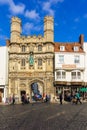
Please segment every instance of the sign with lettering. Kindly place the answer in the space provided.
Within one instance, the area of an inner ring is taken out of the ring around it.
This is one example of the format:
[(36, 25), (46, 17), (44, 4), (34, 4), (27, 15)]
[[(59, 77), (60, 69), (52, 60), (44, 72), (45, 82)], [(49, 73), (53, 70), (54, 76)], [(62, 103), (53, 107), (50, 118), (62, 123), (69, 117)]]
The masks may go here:
[(66, 69), (64, 68), (68, 69), (72, 69), (77, 67), (76, 66), (75, 64), (64, 64), (63, 63), (62, 68)]

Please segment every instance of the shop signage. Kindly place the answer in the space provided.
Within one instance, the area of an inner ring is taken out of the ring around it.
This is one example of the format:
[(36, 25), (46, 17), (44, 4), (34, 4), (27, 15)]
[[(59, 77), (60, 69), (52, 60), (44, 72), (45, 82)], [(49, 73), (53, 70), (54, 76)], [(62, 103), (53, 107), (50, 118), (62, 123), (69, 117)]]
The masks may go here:
[(63, 69), (67, 68), (65, 69), (71, 69), (76, 68), (76, 65), (74, 64), (63, 64), (62, 67)]
[(87, 92), (87, 88), (80, 88), (80, 91), (83, 92)]

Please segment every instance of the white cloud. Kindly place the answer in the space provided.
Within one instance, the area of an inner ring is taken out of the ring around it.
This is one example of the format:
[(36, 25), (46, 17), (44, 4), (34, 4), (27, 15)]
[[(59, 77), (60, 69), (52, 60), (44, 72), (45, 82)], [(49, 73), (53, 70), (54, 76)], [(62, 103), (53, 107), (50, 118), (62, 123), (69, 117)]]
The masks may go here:
[(36, 26), (32, 23), (26, 22), (28, 23), (24, 24), (23, 28), (23, 32), (27, 34), (30, 34), (32, 30), (34, 31), (38, 31), (42, 29), (42, 27), (40, 26)]
[(48, 12), (48, 14), (53, 16), (54, 14), (54, 10), (51, 9), (51, 3), (49, 2), (44, 2), (43, 5), (43, 10), (47, 12)]
[(49, 0), (51, 4), (52, 3), (53, 4), (54, 3), (55, 4), (60, 2), (60, 3), (64, 1), (65, 0)]
[(23, 14), (24, 13), (25, 5), (21, 3), (17, 5), (16, 6), (13, 2), (11, 3), (10, 4), (10, 8), (9, 8), (12, 13), (15, 14)]
[(9, 7), (9, 11), (10, 9), (11, 14), (23, 14), (24, 13), (25, 5), (21, 3), (20, 3), (17, 5), (15, 4), (13, 0), (0, 0), (0, 4), (7, 4)]
[(43, 2), (42, 7), (42, 9), (48, 13), (48, 15), (50, 15), (54, 16), (55, 11), (52, 9), (53, 3), (54, 5), (64, 1), (65, 0), (50, 0), (47, 2)]
[(34, 27), (33, 23), (26, 23), (25, 25), (24, 23), (23, 30), (24, 32), (29, 33), (30, 33), (32, 28)]
[(0, 0), (0, 4), (8, 4), (10, 0)]
[(28, 11), (28, 9), (25, 13), (25, 16), (32, 19), (39, 19), (40, 18), (38, 12), (37, 14), (36, 10), (34, 10)]

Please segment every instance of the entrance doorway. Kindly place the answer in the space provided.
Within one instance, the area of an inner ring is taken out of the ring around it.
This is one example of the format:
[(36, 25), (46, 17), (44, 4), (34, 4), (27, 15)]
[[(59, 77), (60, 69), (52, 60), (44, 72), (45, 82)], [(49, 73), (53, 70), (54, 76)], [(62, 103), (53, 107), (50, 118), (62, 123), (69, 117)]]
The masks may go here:
[(42, 85), (36, 82), (35, 82), (31, 84), (31, 94), (32, 100), (38, 100), (42, 99), (43, 95), (43, 87), (41, 86)]
[(19, 93), (21, 93), (21, 96), (26, 94), (26, 92), (27, 91), (23, 90)]

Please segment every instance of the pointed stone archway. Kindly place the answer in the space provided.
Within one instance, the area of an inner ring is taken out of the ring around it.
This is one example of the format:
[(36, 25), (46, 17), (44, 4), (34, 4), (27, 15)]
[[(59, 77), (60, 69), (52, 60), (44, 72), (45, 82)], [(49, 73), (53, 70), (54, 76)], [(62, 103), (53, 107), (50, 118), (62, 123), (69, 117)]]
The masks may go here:
[(30, 97), (31, 102), (32, 100), (32, 98), (35, 93), (40, 94), (43, 98), (43, 96), (45, 92), (45, 86), (43, 80), (38, 79), (34, 79), (30, 81), (29, 84), (29, 89), (30, 95), (29, 93)]

